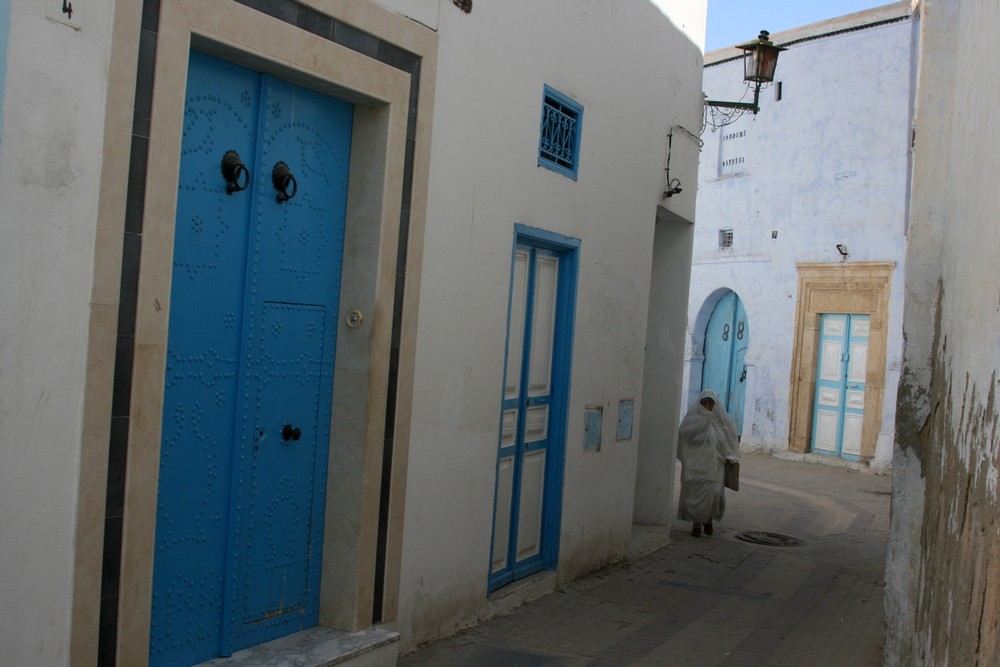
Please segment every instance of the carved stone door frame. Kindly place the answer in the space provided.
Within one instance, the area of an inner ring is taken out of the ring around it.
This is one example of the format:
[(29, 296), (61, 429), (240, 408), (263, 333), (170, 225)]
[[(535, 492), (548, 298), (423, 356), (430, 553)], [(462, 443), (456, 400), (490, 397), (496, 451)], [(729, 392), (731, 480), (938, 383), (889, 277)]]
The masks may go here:
[(888, 314), (892, 276), (896, 262), (816, 263), (798, 263), (798, 291), (789, 396), (789, 451), (803, 453), (808, 452), (812, 430), (813, 404), (816, 382), (820, 315), (827, 313), (861, 314), (871, 316), (861, 454), (862, 459), (874, 457), (882, 415), (885, 387)]

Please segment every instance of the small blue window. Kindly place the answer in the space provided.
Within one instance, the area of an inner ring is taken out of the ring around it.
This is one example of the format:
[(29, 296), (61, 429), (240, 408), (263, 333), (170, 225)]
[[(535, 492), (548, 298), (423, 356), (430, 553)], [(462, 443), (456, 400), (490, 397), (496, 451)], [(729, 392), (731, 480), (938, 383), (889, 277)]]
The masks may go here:
[(545, 85), (541, 124), (539, 154), (538, 164), (576, 180), (579, 161), (580, 130), (584, 108), (574, 100)]

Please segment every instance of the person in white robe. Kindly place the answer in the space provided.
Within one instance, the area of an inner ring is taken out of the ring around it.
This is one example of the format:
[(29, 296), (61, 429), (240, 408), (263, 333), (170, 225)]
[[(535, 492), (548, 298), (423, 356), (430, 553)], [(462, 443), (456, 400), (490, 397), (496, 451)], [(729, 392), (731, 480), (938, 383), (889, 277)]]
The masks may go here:
[(739, 446), (735, 426), (715, 392), (705, 389), (689, 407), (680, 425), (677, 455), (682, 464), (681, 485), (678, 512), (679, 519), (693, 522), (692, 536), (700, 536), (703, 526), (707, 536), (713, 533), (713, 519), (721, 519), (725, 509), (724, 477), (725, 473), (725, 461), (739, 461)]

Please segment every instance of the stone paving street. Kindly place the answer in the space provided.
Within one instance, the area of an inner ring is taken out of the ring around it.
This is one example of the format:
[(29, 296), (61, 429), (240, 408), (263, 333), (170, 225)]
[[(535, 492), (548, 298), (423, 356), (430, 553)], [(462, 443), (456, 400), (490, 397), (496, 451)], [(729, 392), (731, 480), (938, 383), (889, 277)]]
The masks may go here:
[[(674, 522), (668, 545), (648, 555), (585, 577), (558, 591), (483, 624), (422, 647), (400, 658), (399, 665), (531, 667), (574, 665), (676, 665), (873, 667), (881, 665), (883, 564), (888, 529), (890, 478), (838, 467), (743, 454), (740, 492), (727, 495), (727, 514), (712, 536), (691, 537), (689, 523)], [(799, 546), (765, 546), (738, 540), (735, 535), (748, 531), (777, 533), (802, 540)]]

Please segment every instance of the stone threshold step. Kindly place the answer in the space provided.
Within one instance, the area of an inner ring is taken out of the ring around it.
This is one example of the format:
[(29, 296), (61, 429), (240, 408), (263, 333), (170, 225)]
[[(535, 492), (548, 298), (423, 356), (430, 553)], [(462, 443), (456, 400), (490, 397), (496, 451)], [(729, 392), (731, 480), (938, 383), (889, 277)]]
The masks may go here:
[(357, 632), (345, 632), (323, 627), (315, 627), (284, 637), (239, 651), (227, 658), (221, 658), (202, 663), (199, 667), (331, 667), (335, 665), (342, 667), (393, 667), (397, 663), (399, 647), (399, 633), (375, 627)]

